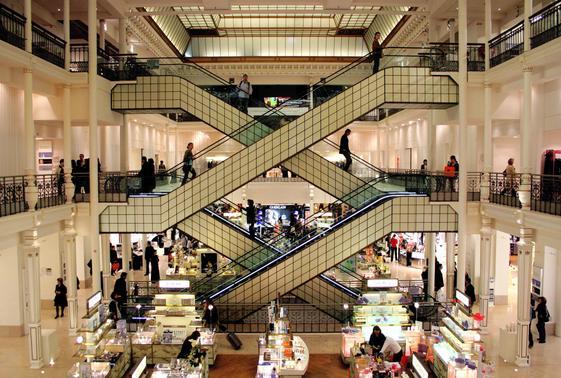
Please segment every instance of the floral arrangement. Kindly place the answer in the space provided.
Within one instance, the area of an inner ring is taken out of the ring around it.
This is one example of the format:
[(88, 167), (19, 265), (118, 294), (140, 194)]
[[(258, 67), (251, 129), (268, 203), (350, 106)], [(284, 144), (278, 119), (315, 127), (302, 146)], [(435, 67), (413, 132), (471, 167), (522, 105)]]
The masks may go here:
[(191, 340), (191, 342), (192, 348), (190, 353), (187, 358), (188, 363), (193, 367), (197, 367), (202, 364), (204, 358), (206, 354), (206, 350), (203, 349), (202, 350), (198, 340)]
[(484, 317), (481, 313), (478, 312), (478, 313), (473, 314), (472, 316), (475, 321), (479, 321), (479, 322), (483, 321)]

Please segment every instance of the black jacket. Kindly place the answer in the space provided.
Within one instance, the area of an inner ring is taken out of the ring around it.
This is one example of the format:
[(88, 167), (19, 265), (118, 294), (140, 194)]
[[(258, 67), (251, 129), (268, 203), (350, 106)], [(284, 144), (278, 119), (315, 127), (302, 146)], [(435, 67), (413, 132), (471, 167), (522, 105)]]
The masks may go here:
[(465, 289), (465, 294), (470, 298), (471, 304), (472, 305), (475, 303), (476, 299), (475, 291), (474, 287), (471, 283), (467, 285)]
[(255, 224), (256, 218), (255, 214), (256, 210), (254, 205), (251, 205), (246, 207), (246, 213), (247, 223), (250, 224)]
[(144, 255), (145, 260), (150, 261), (152, 260), (152, 256), (154, 256), (155, 252), (156, 252), (154, 248), (150, 245), (145, 248)]
[(120, 301), (125, 301), (127, 297), (126, 281), (124, 278), (120, 278), (115, 281), (114, 290), (114, 292), (120, 296), (121, 297), (117, 299)]
[(350, 153), (348, 136), (344, 134), (341, 138), (340, 142), (340, 146), (339, 153), (343, 154), (344, 153)]
[(536, 308), (536, 315), (538, 322), (546, 322), (547, 315), (548, 311), (545, 303), (539, 303)]
[(386, 338), (382, 333), (377, 337), (372, 333), (369, 340), (369, 344), (373, 349), (373, 353), (377, 354), (378, 353), (379, 353), (383, 346), (385, 342)]
[(54, 302), (55, 306), (58, 306), (67, 307), (68, 304), (67, 299), (67, 289), (65, 285), (63, 284), (62, 283), (59, 287), (58, 283), (55, 287), (55, 295)]

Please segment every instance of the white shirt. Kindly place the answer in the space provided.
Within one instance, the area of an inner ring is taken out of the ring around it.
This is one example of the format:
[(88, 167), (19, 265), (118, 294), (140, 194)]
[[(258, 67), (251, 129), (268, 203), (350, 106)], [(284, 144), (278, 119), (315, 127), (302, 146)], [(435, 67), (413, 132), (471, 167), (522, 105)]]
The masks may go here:
[(401, 351), (401, 347), (400, 346), (393, 338), (389, 337), (386, 336), (386, 339), (380, 351), (382, 354), (386, 352), (386, 350), (389, 350), (392, 354), (396, 354), (400, 352)]

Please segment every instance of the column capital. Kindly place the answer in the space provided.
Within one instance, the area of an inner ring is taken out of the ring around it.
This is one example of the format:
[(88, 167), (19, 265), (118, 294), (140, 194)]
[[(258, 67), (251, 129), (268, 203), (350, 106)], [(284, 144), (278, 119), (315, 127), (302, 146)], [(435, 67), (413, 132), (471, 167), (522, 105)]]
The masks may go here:
[(488, 216), (484, 214), (481, 214), (481, 225), (482, 225), (480, 230), (481, 234), (486, 236), (490, 236), (492, 232), (493, 220), (493, 219)]
[(531, 73), (533, 72), (533, 68), (534, 67), (527, 65), (525, 61), (523, 61), (522, 64), (522, 72), (524, 73), (529, 72), (527, 73)]
[(521, 239), (525, 240), (526, 242), (530, 241), (534, 241), (535, 234), (535, 230), (531, 228), (522, 228), (521, 227), (520, 232)]
[(23, 70), (24, 74), (32, 74), (33, 72), (34, 71), (30, 68), (24, 68)]
[(483, 84), (484, 88), (492, 88), (493, 84), (492, 86), (492, 83), (486, 80), (485, 80)]

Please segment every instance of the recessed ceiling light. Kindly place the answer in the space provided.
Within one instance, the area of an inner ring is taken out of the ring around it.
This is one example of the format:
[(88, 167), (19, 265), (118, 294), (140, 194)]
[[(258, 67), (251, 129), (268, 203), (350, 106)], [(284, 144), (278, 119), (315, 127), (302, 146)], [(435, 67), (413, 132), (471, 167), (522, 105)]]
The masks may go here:
[(497, 8), (497, 12), (498, 10), (500, 13), (501, 9), (502, 8)]
[(60, 12), (61, 10), (61, 8), (57, 8), (57, 11)]

